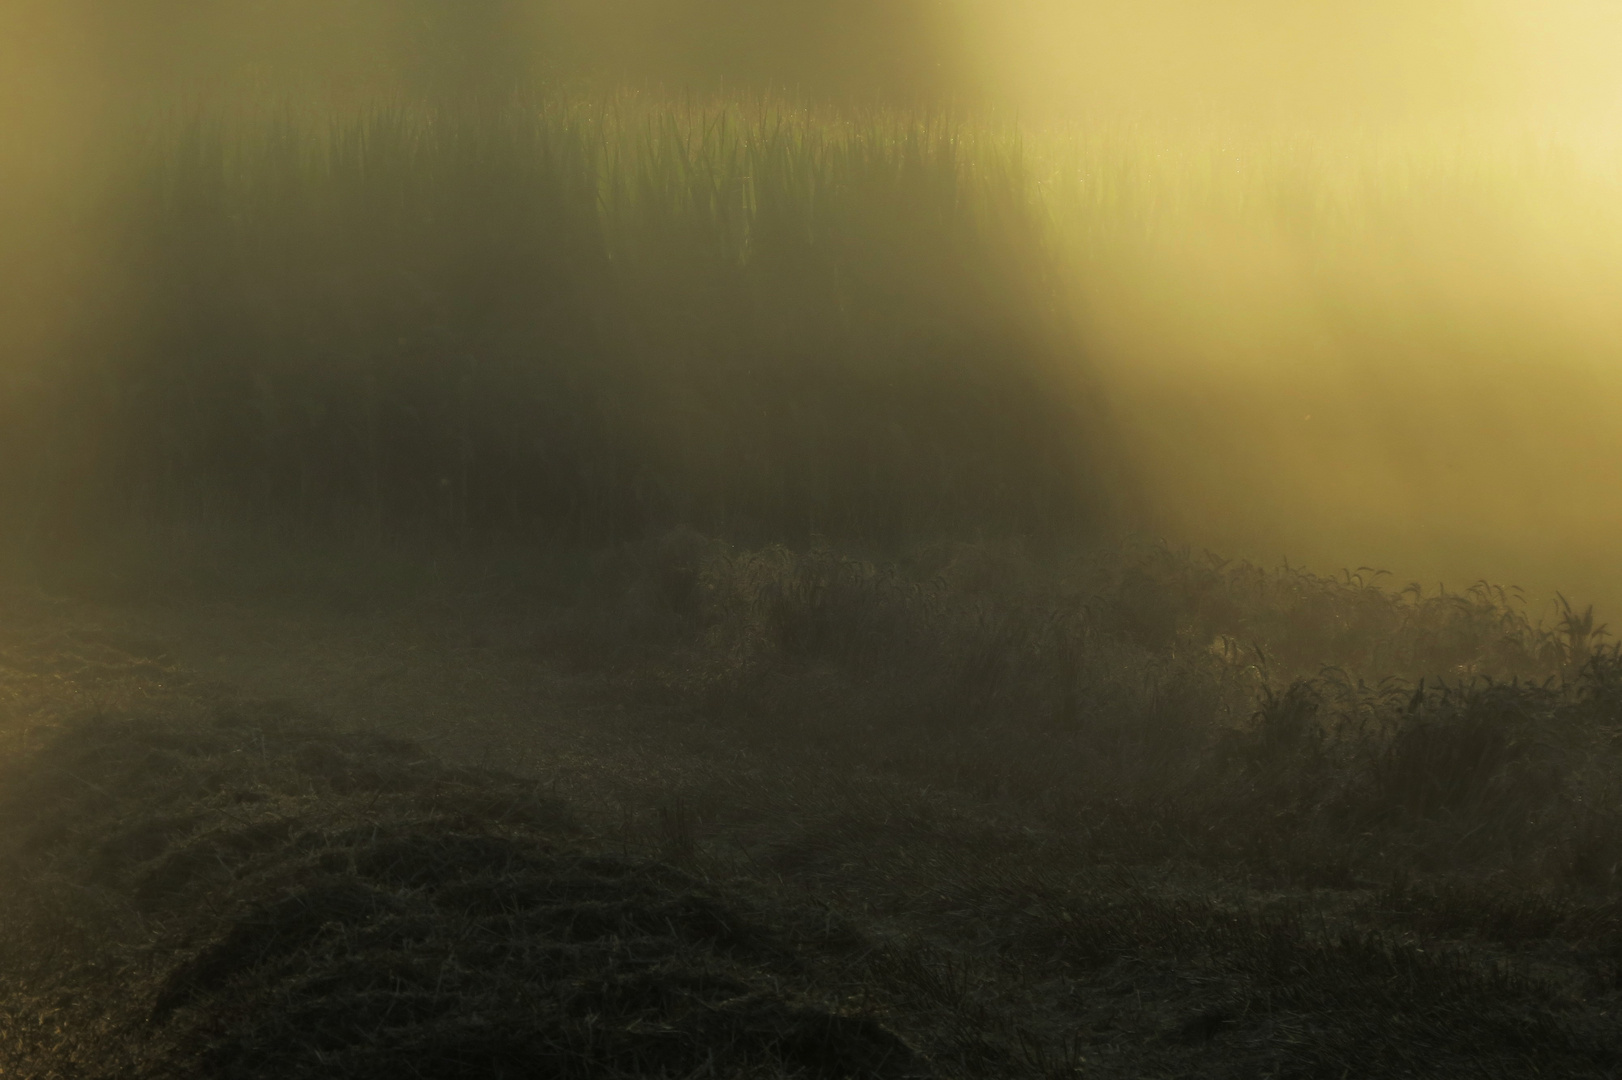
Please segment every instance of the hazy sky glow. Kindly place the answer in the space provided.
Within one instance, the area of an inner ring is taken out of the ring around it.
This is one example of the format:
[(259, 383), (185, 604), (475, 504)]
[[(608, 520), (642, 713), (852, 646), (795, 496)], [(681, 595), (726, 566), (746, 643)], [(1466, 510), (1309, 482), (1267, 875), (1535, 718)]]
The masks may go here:
[(1553, 0), (1535, 5), (1506, 0), (1374, 0), (1353, 4), (1311, 0), (1144, 0), (1134, 3), (1062, 0), (960, 0), (978, 47), (970, 57), (989, 85), (1033, 108), (1047, 103), (1063, 109), (1130, 110), (1158, 116), (1287, 119), (1364, 123), (1429, 117), (1441, 113), (1615, 113), (1622, 87), (1614, 60), (1622, 40), (1622, 10), (1601, 0)]
[(1133, 111), (1147, 114), (1372, 121), (1448, 112), (1552, 110), (1613, 116), (1622, 102), (1622, 83), (1613, 60), (1622, 45), (1622, 9), (1604, 0), (1552, 0), (1534, 5), (1507, 0), (1376, 0), (1355, 4), (1302, 0), (838, 0), (755, 3), (727, 0), (14, 0), (0, 14), (9, 97), (25, 87), (84, 90), (97, 84), (119, 96), (139, 86), (312, 88), (338, 94), (507, 80), (543, 72), (575, 79), (588, 73), (708, 87), (720, 81), (813, 91), (837, 88), (970, 100), (990, 98), (1032, 109)]

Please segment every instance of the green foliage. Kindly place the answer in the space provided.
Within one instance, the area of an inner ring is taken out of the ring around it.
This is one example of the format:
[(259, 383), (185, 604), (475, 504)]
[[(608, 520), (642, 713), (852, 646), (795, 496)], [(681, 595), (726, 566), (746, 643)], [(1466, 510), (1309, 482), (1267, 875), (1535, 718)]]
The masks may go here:
[(897, 563), (876, 563), (833, 548), (740, 550), (683, 531), (651, 547), (644, 574), (661, 581), (672, 559), (682, 567), (679, 610), (667, 627), (666, 652), (641, 675), (651, 699), (705, 719), (810, 731), (870, 748), (862, 755), (915, 761), (932, 777), (947, 769), (973, 789), (1020, 795), (1095, 816), (1110, 844), (1163, 854), (1212, 850), (1294, 874), (1382, 874), (1394, 867), (1498, 867), (1529, 879), (1612, 890), (1622, 861), (1622, 816), (1614, 798), (1617, 650), (1589, 643), (1582, 667), (1574, 664), (1570, 613), (1563, 606), (1553, 626), (1532, 620), (1510, 594), (1483, 586), (1461, 595), (1383, 589), (1369, 577), (1260, 570), (1147, 544), (1057, 561), (983, 545), (933, 545)]
[(50, 372), (33, 403), (49, 414), (48, 439), (10, 467), (33, 477), (40, 536), (64, 535), (93, 515), (215, 512), (374, 528), (614, 538), (680, 522), (738, 535), (876, 538), (949, 532), (1070, 530), (1098, 514), (1104, 502), (1089, 455), (1099, 433), (1074, 347), (1058, 329), (1046, 252), (1016, 140), (942, 121), (876, 114), (844, 119), (770, 106), (677, 106), (627, 99), (378, 109), (359, 115), (208, 118), (156, 125), (105, 212), (125, 237), (116, 253), (128, 295), (96, 345)]

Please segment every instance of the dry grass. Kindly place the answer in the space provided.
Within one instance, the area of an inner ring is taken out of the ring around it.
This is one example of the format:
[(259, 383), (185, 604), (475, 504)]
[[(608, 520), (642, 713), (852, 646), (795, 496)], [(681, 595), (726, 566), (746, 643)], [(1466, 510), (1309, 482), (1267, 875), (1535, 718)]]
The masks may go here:
[(175, 702), (164, 719), (105, 718), (74, 725), (13, 765), (4, 783), (9, 889), (5, 1052), (9, 1069), (33, 1076), (251, 1076), (684, 1075), (905, 1076), (922, 1074), (917, 1057), (872, 1014), (849, 1013), (811, 992), (801, 941), (728, 904), (700, 880), (671, 866), (601, 851), (560, 806), (514, 778), (438, 765), (411, 744), (377, 736), (335, 736), (328, 726), (273, 710), (219, 710), (177, 722)]
[[(253, 1076), (326, 1069), (461, 1076), (469, 1063), (679, 1075), (707, 1065), (740, 1075), (1183, 1076), (1610, 1076), (1618, 1066), (1618, 812), (1613, 654), (1563, 627), (1518, 618), (1490, 592), (1446, 599), (1379, 593), (1358, 582), (1222, 566), (1150, 547), (1064, 565), (1007, 549), (949, 547), (887, 565), (828, 550), (742, 550), (683, 532), (564, 566), (590, 580), (497, 597), (441, 583), (412, 599), (378, 594), (372, 616), (309, 600), (278, 643), (260, 607), (178, 608), (12, 605), (16, 641), (64, 641), (99, 618), (124, 655), (124, 683), (142, 682), (136, 619), (173, 637), (168, 689), (131, 690), (99, 719), (58, 715), (0, 781), (13, 873), (5, 900), (13, 927), (7, 1051), (31, 1073), (161, 1075), (166, 1067)], [(1344, 635), (1346, 671), (1305, 677), (1212, 648), (1224, 630), (1318, 624), (1327, 612), (1372, 628), (1402, 656), (1405, 626), (1459, 672), (1503, 654), (1549, 671), (1546, 680), (1369, 681), (1367, 640)], [(421, 672), (438, 649), (447, 671), (387, 697), (398, 721), (463, 757), (522, 761), (526, 779), (447, 765), (393, 736), (335, 734), (376, 708), (333, 681), (396, 657)], [(337, 714), (221, 704), (198, 678), (222, 651), (261, 665), (297, 638), (332, 659), (273, 681)], [(508, 713), (511, 687), (538, 658), (552, 665), (524, 713)], [(40, 688), (54, 647), (11, 653)]]

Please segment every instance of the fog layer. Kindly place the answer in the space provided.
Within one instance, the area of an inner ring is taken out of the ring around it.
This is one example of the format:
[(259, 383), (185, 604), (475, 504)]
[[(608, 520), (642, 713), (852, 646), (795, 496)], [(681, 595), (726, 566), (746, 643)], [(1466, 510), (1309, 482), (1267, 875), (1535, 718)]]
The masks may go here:
[(1024, 160), (1066, 274), (1059, 301), (1078, 336), (1077, 365), (1103, 377), (1122, 438), (1119, 461), (1135, 490), (1133, 527), (1270, 561), (1282, 556), (1326, 566), (1371, 564), (1460, 585), (1481, 576), (1609, 598), (1622, 598), (1622, 578), (1610, 566), (1622, 445), (1618, 296), (1622, 273), (1616, 145), (1622, 89), (1610, 62), (1622, 40), (1622, 15), (1603, 2), (1229, 3), (1165, 0), (1134, 4), (970, 0), (749, 4), (736, 0), (394, 0), (124, 0), (15, 0), (0, 10), (0, 309), (8, 393), (60, 356), (116, 338), (106, 327), (139, 321), (106, 269), (116, 224), (98, 215), (120, 158), (153, 114), (255, 98), (347, 109), (375, 101), (435, 100), (539, 86), (586, 96), (629, 84), (648, 94), (717, 100), (770, 94), (959, 117), (962, 124), (1025, 125)]

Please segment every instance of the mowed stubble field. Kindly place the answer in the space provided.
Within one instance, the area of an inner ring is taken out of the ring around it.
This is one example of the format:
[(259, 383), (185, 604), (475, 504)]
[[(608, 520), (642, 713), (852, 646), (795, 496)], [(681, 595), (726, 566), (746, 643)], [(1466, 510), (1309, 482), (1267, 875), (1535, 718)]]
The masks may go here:
[[(860, 563), (758, 552), (749, 588), (780, 588), (773, 599), (723, 610), (750, 556), (686, 534), (622, 554), (586, 598), (539, 586), (517, 596), (433, 579), (363, 590), (104, 599), (8, 593), (6, 672), (13, 725), (6, 783), (14, 922), (6, 1052), (25, 1075), (158, 1075), (193, 1067), (228, 1075), (378, 1075), (408, 1059), (427, 1076), (549, 1067), (584, 1076), (713, 1066), (740, 1075), (1610, 1075), (1617, 1047), (1615, 743), (1605, 656), (1566, 686), (1362, 688), (1316, 678), (1230, 711), (1265, 685), (1252, 664), (1208, 650), (1181, 670), (1141, 617), (1155, 595), (1148, 573), (1190, 566), (1152, 551), (1091, 579), (1095, 596), (1133, 605), (1093, 616), (1095, 669), (1056, 679), (1044, 645), (1018, 628), (1053, 622), (1016, 583), (1036, 570), (1015, 554), (958, 549), (943, 573), (974, 602), (958, 612), (928, 603), (909, 634)], [(1479, 597), (1409, 607), (1358, 586), (1254, 574), (1229, 588), (1318, 609), (1385, 606), (1421, 642), (1447, 630), (1456, 647), (1512, 649), (1501, 611)], [(630, 949), (547, 985), (547, 949), (576, 955), (607, 940)], [(582, 865), (593, 867), (587, 913), (618, 912), (609, 928), (555, 915), (560, 896), (580, 898)], [(910, 655), (871, 660), (875, 632), (909, 641)], [(1581, 638), (1524, 636), (1558, 664)], [(633, 972), (659, 992), (614, 996)], [(1101, 700), (1072, 703), (1078, 682)], [(802, 590), (819, 573), (823, 600)]]

